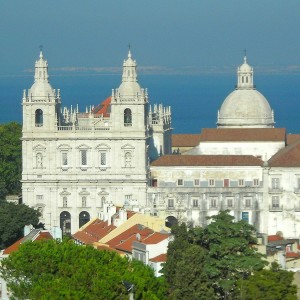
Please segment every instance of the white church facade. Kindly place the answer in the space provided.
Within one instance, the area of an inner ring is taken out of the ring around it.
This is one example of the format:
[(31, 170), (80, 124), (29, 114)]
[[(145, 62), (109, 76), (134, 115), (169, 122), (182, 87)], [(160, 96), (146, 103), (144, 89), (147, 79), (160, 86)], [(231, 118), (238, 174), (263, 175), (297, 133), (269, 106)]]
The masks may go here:
[[(183, 153), (171, 154), (171, 108), (160, 105), (149, 105), (147, 90), (141, 88), (137, 80), (136, 63), (130, 52), (123, 64), (122, 82), (103, 103), (83, 113), (76, 108), (71, 110), (61, 107), (60, 91), (52, 89), (48, 77), (48, 64), (41, 53), (35, 65), (35, 83), (23, 96), (23, 167), (22, 184), (23, 202), (42, 211), (42, 221), (48, 227), (59, 224), (64, 233), (74, 232), (89, 219), (100, 216), (110, 204), (166, 218), (170, 216), (195, 226), (207, 224), (206, 217), (215, 214), (222, 209), (228, 209), (237, 220), (243, 219), (252, 224), (263, 234), (275, 234), (281, 231), (286, 237), (300, 237), (300, 135), (287, 135), (284, 128), (274, 128), (274, 114), (266, 98), (255, 89), (253, 78), (254, 73), (246, 58), (237, 71), (237, 87), (223, 102), (217, 117), (217, 128), (203, 129), (199, 137), (199, 143)], [(176, 135), (178, 140), (185, 139), (186, 135)]]
[(45, 223), (46, 227), (61, 226), (64, 233), (74, 232), (91, 218), (99, 216), (105, 206), (114, 204), (120, 206), (129, 205), (135, 209), (146, 206), (149, 165), (149, 157), (155, 158), (171, 152), (171, 112), (169, 107), (165, 108), (161, 105), (149, 106), (147, 90), (141, 88), (137, 80), (136, 63), (132, 58), (129, 50), (128, 58), (124, 61), (121, 85), (117, 89), (113, 90), (111, 96), (98, 106), (85, 113), (80, 113), (78, 109), (70, 110), (61, 107), (60, 91), (52, 88), (48, 79), (48, 65), (41, 51), (39, 59), (35, 62), (35, 81), (31, 88), (24, 92), (22, 103), (23, 107), (23, 133), (22, 137), (23, 159), (22, 190), (23, 202), (40, 210), (43, 216), (41, 221)]

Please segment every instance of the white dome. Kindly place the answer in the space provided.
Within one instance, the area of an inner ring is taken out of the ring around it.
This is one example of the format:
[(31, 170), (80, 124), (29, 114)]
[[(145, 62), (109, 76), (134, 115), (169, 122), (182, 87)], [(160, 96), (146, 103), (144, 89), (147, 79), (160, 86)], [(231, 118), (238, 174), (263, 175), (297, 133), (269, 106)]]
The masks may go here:
[(136, 96), (136, 95), (141, 93), (141, 89), (140, 85), (136, 82), (122, 82), (118, 89), (118, 92), (123, 96)]
[(247, 63), (247, 59), (245, 55), (244, 62), (237, 70), (237, 89), (227, 96), (222, 105), (218, 113), (218, 121), (217, 123), (218, 127), (231, 127), (244, 128), (242, 127), (251, 128), (263, 128), (274, 127), (274, 117), (273, 112), (266, 98), (259, 92), (255, 88), (253, 82), (253, 68)]
[(271, 108), (267, 100), (261, 93), (254, 89), (250, 90), (244, 89), (238, 89), (229, 94), (223, 103), (219, 112), (218, 121), (218, 127), (257, 127), (261, 128), (274, 126), (273, 113)]
[(37, 81), (32, 85), (32, 86), (29, 93), (31, 95), (34, 97), (42, 97), (53, 96), (54, 94), (54, 92), (51, 86), (48, 82), (44, 81), (45, 82)]

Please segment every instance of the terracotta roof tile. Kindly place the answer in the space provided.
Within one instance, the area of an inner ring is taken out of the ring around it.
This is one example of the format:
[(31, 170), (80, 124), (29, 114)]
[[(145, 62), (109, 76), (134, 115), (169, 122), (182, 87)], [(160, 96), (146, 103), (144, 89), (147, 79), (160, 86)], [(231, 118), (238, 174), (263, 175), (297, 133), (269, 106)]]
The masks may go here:
[(151, 163), (151, 166), (263, 166), (263, 161), (256, 157), (249, 155), (166, 155), (160, 157), (156, 160)]
[(293, 144), (294, 143), (300, 140), (300, 134), (288, 134), (287, 137), (287, 145)]
[(283, 240), (283, 237), (278, 235), (269, 235), (268, 238), (268, 242), (278, 241)]
[(75, 239), (85, 244), (91, 244), (97, 241), (98, 241), (114, 229), (117, 227), (113, 225), (108, 225), (108, 221), (103, 221), (99, 219), (97, 219), (94, 221), (83, 229), (84, 230), (80, 230), (71, 236)]
[(286, 252), (286, 258), (300, 258), (300, 253), (296, 252)]
[(286, 130), (283, 128), (204, 128), (201, 133), (201, 142), (214, 141), (225, 141), (223, 142), (232, 141), (285, 141), (286, 137)]
[(109, 117), (110, 115), (111, 96), (106, 99), (100, 104), (93, 109), (92, 112), (95, 115), (102, 115), (102, 113), (104, 117)]
[(166, 239), (170, 236), (169, 234), (165, 234), (157, 232), (154, 232), (154, 233), (147, 237), (141, 242), (144, 244), (156, 244)]
[[(107, 244), (111, 247), (114, 248), (119, 249), (123, 249), (128, 252), (129, 246), (131, 247), (130, 251), (131, 253), (132, 246), (132, 242), (137, 240), (137, 238), (141, 241), (147, 237), (151, 234), (153, 234), (154, 231), (142, 225), (138, 224), (137, 224), (123, 232), (106, 243)], [(125, 244), (122, 247), (121, 244)]]
[(172, 137), (172, 147), (195, 147), (199, 144), (201, 135), (199, 134), (173, 134)]
[[(10, 246), (5, 249), (4, 249), (3, 253), (4, 255), (8, 255), (13, 252), (17, 251), (19, 247), (26, 238), (27, 237), (23, 237)], [(31, 241), (40, 240), (48, 240), (53, 238), (51, 234), (47, 231), (40, 231), (35, 237), (31, 239)]]
[(297, 142), (286, 147), (278, 152), (272, 157), (269, 159), (268, 163), (270, 167), (300, 167), (300, 141)]
[(166, 262), (167, 260), (167, 254), (161, 254), (155, 257), (150, 259), (150, 261), (155, 262)]

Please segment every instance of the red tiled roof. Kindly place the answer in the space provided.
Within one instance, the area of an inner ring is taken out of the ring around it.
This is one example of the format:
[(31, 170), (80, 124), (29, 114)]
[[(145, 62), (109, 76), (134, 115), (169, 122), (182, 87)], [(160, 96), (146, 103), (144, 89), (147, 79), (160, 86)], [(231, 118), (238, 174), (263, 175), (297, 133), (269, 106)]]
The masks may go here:
[(268, 163), (270, 167), (300, 167), (300, 141), (297, 142), (286, 147), (278, 152), (272, 157), (269, 159)]
[(111, 96), (110, 96), (100, 104), (93, 109), (92, 112), (95, 115), (99, 115), (103, 114), (104, 117), (109, 117), (110, 115), (110, 108), (111, 100)]
[(114, 229), (117, 227), (113, 225), (108, 225), (108, 221), (103, 221), (99, 219), (96, 219), (96, 220), (87, 226), (82, 230), (80, 230), (74, 234), (73, 233), (73, 238), (83, 243), (84, 244), (93, 244), (93, 243), (98, 241)]
[[(147, 237), (154, 232), (154, 231), (142, 225), (138, 224), (136, 224), (130, 228), (120, 234), (107, 242), (106, 242), (110, 247), (118, 249), (123, 249), (126, 251), (131, 250), (128, 252), (131, 252), (132, 246), (132, 242), (137, 240), (141, 241)], [(122, 244), (123, 246), (120, 245)]]
[(278, 235), (269, 235), (268, 238), (268, 242), (278, 241), (283, 240), (283, 237)]
[(156, 160), (151, 163), (151, 166), (262, 166), (264, 162), (260, 159), (251, 155), (166, 155), (160, 157)]
[(286, 137), (286, 130), (283, 128), (204, 128), (201, 133), (201, 142), (214, 141), (222, 141), (226, 142), (231, 141), (285, 141)]
[(167, 260), (167, 254), (161, 254), (151, 259), (150, 260), (150, 261), (155, 262), (166, 262)]
[(48, 240), (53, 238), (51, 234), (49, 234), (51, 233), (47, 231), (43, 231), (39, 233), (39, 234), (35, 240)]
[(286, 252), (286, 258), (300, 258), (300, 253), (296, 252)]
[[(4, 255), (8, 255), (13, 252), (17, 251), (19, 247), (25, 239), (27, 237), (23, 237), (10, 246), (5, 249), (4, 249), (3, 253)], [(48, 240), (53, 238), (51, 234), (49, 232), (45, 231), (40, 231), (38, 234), (38, 235), (31, 239), (31, 241), (40, 240)]]
[(199, 134), (173, 134), (172, 137), (172, 147), (195, 147), (199, 144), (201, 135)]
[(142, 242), (144, 244), (156, 244), (166, 239), (170, 236), (169, 234), (165, 234), (157, 232), (154, 232), (153, 234), (145, 238)]
[(289, 145), (296, 142), (300, 140), (300, 134), (287, 134), (286, 141), (287, 145)]
[(122, 252), (117, 250), (117, 249), (112, 248), (107, 245), (97, 245), (97, 250), (102, 250), (111, 251), (119, 253), (123, 253)]
[(133, 235), (128, 238), (128, 239), (124, 241), (119, 243), (119, 244), (115, 246), (115, 249), (130, 253), (132, 252), (132, 243), (135, 241), (137, 241), (137, 239), (135, 235)]

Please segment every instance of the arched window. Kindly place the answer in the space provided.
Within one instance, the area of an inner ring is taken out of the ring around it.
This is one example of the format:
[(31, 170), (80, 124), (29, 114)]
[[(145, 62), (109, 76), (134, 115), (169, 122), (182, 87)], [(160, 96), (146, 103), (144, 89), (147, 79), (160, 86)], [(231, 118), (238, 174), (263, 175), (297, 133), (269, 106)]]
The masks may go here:
[(84, 211), (82, 211), (79, 215), (79, 228), (80, 228), (88, 222), (90, 221), (90, 216), (88, 212)]
[(71, 216), (69, 212), (65, 211), (63, 211), (60, 215), (60, 227), (62, 231), (63, 235), (71, 235)]
[(37, 109), (35, 112), (35, 126), (38, 127), (42, 127), (43, 125), (43, 111), (41, 109)]
[(131, 163), (132, 157), (131, 152), (126, 152), (125, 155), (125, 167), (127, 168), (131, 167)]
[(132, 126), (132, 113), (130, 109), (128, 108), (127, 107), (124, 111), (124, 126)]

